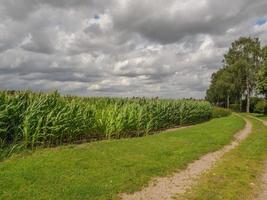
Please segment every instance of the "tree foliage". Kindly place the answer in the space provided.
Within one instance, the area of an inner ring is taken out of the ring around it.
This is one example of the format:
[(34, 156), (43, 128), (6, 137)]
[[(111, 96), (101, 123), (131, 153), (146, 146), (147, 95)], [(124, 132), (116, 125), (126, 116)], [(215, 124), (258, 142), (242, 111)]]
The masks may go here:
[(259, 72), (257, 78), (257, 90), (259, 93), (264, 95), (267, 100), (267, 46), (263, 48), (263, 59), (264, 61), (262, 69)]
[(266, 70), (263, 63), (265, 62), (266, 67), (267, 58), (266, 54), (267, 52), (267, 48), (261, 48), (260, 42), (258, 38), (242, 37), (232, 43), (229, 49), (225, 55), (223, 61), (223, 67), (216, 72), (212, 76), (211, 83), (207, 91), (206, 96), (207, 99), (215, 104), (219, 105), (223, 105), (229, 107), (229, 103), (239, 103), (241, 108), (242, 99), (245, 98), (246, 100), (246, 111), (249, 112), (250, 106), (250, 97), (257, 91), (266, 94)]

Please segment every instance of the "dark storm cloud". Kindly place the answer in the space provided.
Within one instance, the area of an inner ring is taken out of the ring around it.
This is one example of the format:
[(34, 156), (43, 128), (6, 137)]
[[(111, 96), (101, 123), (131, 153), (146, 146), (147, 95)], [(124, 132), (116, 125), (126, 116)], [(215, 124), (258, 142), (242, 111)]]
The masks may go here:
[(99, 11), (103, 11), (104, 10), (106, 6), (108, 6), (110, 1), (106, 0), (100, 0), (102, 1), (96, 0), (18, 0), (20, 1), (14, 0), (1, 0), (0, 2), (2, 6), (0, 6), (4, 9), (0, 9), (7, 15), (5, 16), (10, 17), (15, 20), (23, 20), (27, 17), (32, 13), (44, 6), (49, 6), (54, 8), (67, 9), (77, 9), (83, 7), (92, 8), (91, 10)]
[(137, 0), (135, 1), (131, 1), (127, 4), (118, 4), (114, 17), (115, 27), (119, 29), (131, 32), (138, 32), (147, 38), (164, 44), (176, 42), (189, 35), (204, 34), (225, 34), (228, 28), (230, 28), (243, 21), (257, 16), (259, 17), (266, 14), (267, 2), (262, 0), (255, 1), (243, 0), (232, 1), (228, 0), (224, 1), (202, 0), (197, 1), (193, 0), (184, 1), (182, 0), (179, 1), (173, 0), (168, 1), (160, 0), (153, 1), (153, 5), (150, 1)]
[(77, 95), (144, 96), (179, 97), (203, 97), (208, 86), (211, 74), (221, 66), (222, 56), (231, 42), (241, 36), (259, 36), (263, 43), (267, 45), (267, 23), (263, 23), (267, 18), (267, 2), (263, 0), (250, 1), (246, 0), (226, 1), (211, 0), (109, 0), (0, 0), (0, 89), (29, 89), (45, 91), (55, 89), (63, 93), (69, 93)]

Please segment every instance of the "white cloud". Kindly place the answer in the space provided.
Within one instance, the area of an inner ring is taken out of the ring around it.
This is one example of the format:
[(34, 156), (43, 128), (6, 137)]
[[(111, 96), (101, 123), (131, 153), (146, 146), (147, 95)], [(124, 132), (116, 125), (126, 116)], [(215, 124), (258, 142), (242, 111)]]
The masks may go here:
[(227, 49), (232, 41), (241, 36), (259, 36), (263, 44), (267, 44), (267, 23), (257, 25), (256, 21), (260, 19), (266, 19), (267, 2), (263, 0), (248, 1), (250, 0), (225, 1), (213, 0), (171, 0), (167, 1), (163, 0), (102, 0), (24, 0), (0, 0), (0, 89), (23, 89), (46, 90), (57, 89), (63, 93), (82, 95), (141, 96), (182, 97), (204, 97), (211, 74), (220, 67), (223, 54)]

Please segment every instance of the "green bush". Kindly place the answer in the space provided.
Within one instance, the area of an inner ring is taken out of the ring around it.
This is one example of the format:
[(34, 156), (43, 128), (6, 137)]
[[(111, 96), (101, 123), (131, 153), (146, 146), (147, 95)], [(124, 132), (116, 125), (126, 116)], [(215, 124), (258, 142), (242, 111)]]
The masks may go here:
[(215, 107), (217, 106), (213, 107), (212, 116), (212, 118), (218, 118), (228, 116), (232, 113), (230, 109), (220, 108), (222, 107)]
[(267, 114), (267, 100), (261, 99), (263, 100), (258, 101), (258, 102), (255, 106), (254, 112), (259, 113)]
[(187, 124), (192, 124), (204, 121), (210, 119), (212, 114), (212, 106), (207, 101), (187, 100), (176, 100), (136, 98), (87, 98), (67, 96), (63, 97), (56, 92), (50, 94), (34, 93), (27, 91), (25, 92), (0, 92), (0, 148), (7, 148), (11, 145), (18, 144), (22, 146), (31, 148), (42, 145), (46, 146), (57, 145), (64, 143), (70, 143), (82, 140), (119, 138), (123, 137), (140, 136), (148, 133), (166, 128)]
[(233, 111), (236, 112), (240, 112), (240, 105), (238, 104), (230, 104), (229, 108)]
[(256, 112), (256, 106), (258, 103), (259, 102), (262, 100), (258, 97), (251, 97), (250, 100), (250, 112), (253, 112), (251, 113)]

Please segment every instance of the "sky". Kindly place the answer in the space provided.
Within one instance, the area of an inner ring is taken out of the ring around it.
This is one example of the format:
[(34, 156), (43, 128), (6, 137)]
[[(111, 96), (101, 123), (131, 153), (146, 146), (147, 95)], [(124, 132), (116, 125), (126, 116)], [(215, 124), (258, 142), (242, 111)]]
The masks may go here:
[(140, 96), (170, 98), (203, 98), (210, 81), (211, 74), (222, 66), (223, 55), (233, 41), (241, 36), (259, 37), (263, 45), (267, 45), (267, 0), (261, 0), (142, 0), (0, 0), (0, 89), (18, 90), (29, 89), (36, 91), (46, 91), (57, 90), (63, 94), (67, 94), (87, 96), (117, 96), (122, 97)]

